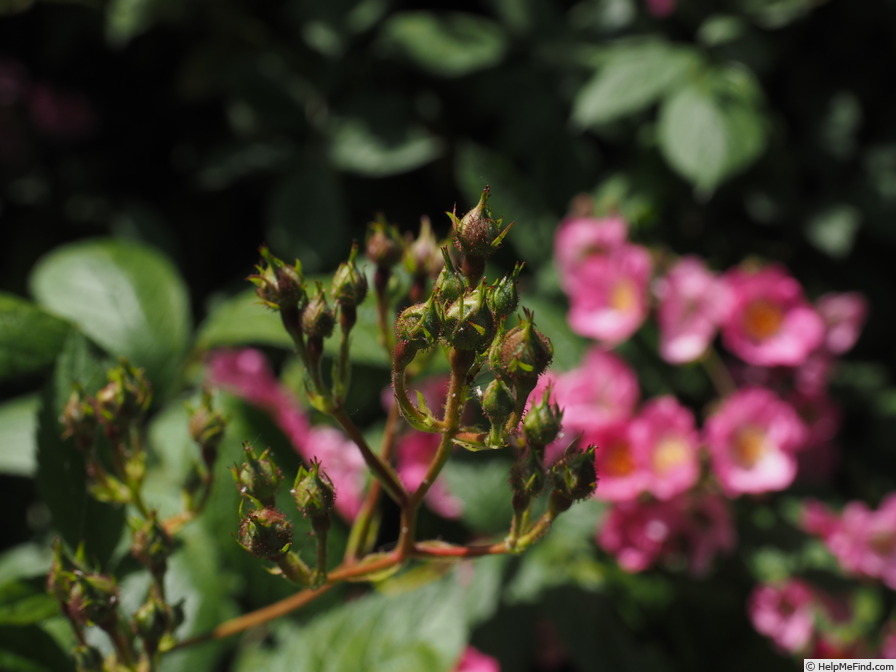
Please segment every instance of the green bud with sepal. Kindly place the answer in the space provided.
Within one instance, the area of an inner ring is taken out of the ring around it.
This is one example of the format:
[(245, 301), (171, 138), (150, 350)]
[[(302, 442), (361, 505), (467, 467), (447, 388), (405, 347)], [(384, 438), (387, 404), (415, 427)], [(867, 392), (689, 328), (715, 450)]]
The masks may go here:
[(332, 335), (335, 325), (335, 315), (327, 300), (326, 295), (321, 284), (317, 283), (317, 293), (308, 303), (302, 313), (301, 319), (302, 331), (308, 336), (309, 341), (327, 338)]
[(418, 303), (410, 306), (403, 310), (398, 316), (395, 323), (395, 333), (399, 341), (409, 344), (416, 350), (424, 349), (435, 345), (442, 332), (444, 318), (440, 303), (437, 299), (437, 294), (433, 294), (425, 303)]
[(96, 393), (94, 408), (97, 419), (107, 431), (121, 429), (131, 423), (139, 421), (148, 409), (152, 398), (151, 388), (143, 370), (133, 366), (126, 359), (122, 358), (120, 364), (108, 372), (107, 377), (108, 383)]
[(444, 265), (437, 278), (435, 284), (435, 289), (444, 303), (448, 304), (460, 298), (465, 292), (467, 288), (466, 282), (462, 274), (458, 272), (450, 256), (446, 247), (442, 247), (441, 252), (444, 261)]
[(523, 420), (523, 432), (527, 442), (531, 445), (546, 446), (556, 439), (562, 427), (562, 420), (563, 412), (557, 404), (551, 402), (551, 389), (547, 388), (544, 392), (541, 400), (533, 404)]
[(265, 507), (250, 512), (243, 516), (240, 525), (237, 540), (239, 544), (256, 558), (277, 562), (286, 556), (292, 544), (293, 536), (293, 526), (284, 514), (272, 507)]
[(267, 246), (262, 246), (259, 251), (263, 260), (256, 267), (257, 273), (249, 276), (249, 280), (256, 285), (256, 293), (263, 304), (274, 310), (295, 309), (301, 310), (307, 301), (302, 268), (300, 263), (297, 259), (292, 267), (272, 254)]
[(291, 493), (300, 512), (310, 519), (316, 532), (320, 532), (329, 528), (329, 518), (335, 504), (335, 490), (332, 482), (326, 473), (322, 470), (320, 461), (314, 459), (309, 467), (301, 466), (297, 473)]
[(451, 346), (460, 350), (479, 352), (485, 351), (491, 343), (497, 331), (497, 325), (494, 315), (488, 305), (487, 300), (487, 290), (484, 281), (473, 290), (468, 290), (466, 294), (449, 305), (445, 312), (445, 324), (443, 332), (443, 339)]
[(368, 284), (366, 276), (361, 272), (356, 263), (358, 247), (355, 243), (350, 252), (348, 260), (340, 264), (333, 278), (331, 291), (334, 302), (341, 308), (356, 307), (362, 303), (367, 296)]
[(488, 299), (490, 306), (497, 317), (502, 320), (515, 311), (519, 305), (518, 278), (525, 264), (517, 263), (514, 268), (511, 274), (500, 279), (496, 284), (489, 288)]
[(405, 268), (413, 276), (435, 278), (443, 267), (443, 258), (441, 254), (439, 244), (432, 229), (431, 223), (428, 217), (422, 217), (418, 237), (409, 240), (404, 247), (403, 263)]
[(549, 339), (535, 327), (533, 312), (524, 309), (524, 316), (518, 325), (509, 330), (500, 338), (496, 339), (491, 349), (489, 358), (491, 366), (496, 376), (521, 388), (530, 388), (534, 386), (538, 378), (549, 366), (553, 356), (553, 347)]
[(455, 245), (462, 254), (478, 257), (487, 257), (494, 253), (500, 245), (512, 225), (503, 228), (502, 220), (492, 218), (491, 213), (487, 206), (487, 202), (490, 195), (490, 190), (487, 185), (483, 190), (479, 201), (476, 206), (466, 213), (462, 218), (458, 218), (454, 212), (448, 214), (452, 221)]
[(175, 549), (175, 541), (159, 521), (156, 512), (152, 512), (147, 519), (132, 523), (132, 537), (131, 552), (134, 557), (155, 576), (161, 576), (165, 573), (168, 561)]
[(365, 253), (368, 259), (375, 264), (377, 268), (390, 269), (400, 262), (404, 254), (404, 243), (396, 227), (381, 219), (369, 224), (365, 248)]
[(548, 508), (555, 514), (568, 510), (574, 502), (586, 499), (592, 496), (596, 489), (598, 482), (595, 464), (595, 445), (589, 445), (583, 451), (574, 446), (570, 446), (561, 458), (550, 469), (551, 489)]
[(63, 409), (60, 421), (64, 428), (62, 439), (73, 438), (79, 449), (86, 451), (92, 446), (98, 424), (92, 398), (86, 395), (81, 385), (75, 385)]
[(241, 494), (257, 502), (260, 507), (268, 507), (274, 505), (275, 498), (283, 478), (282, 472), (270, 457), (270, 448), (264, 450), (260, 455), (256, 456), (252, 445), (247, 441), (243, 445), (247, 460), (242, 464), (231, 469), (234, 480)]

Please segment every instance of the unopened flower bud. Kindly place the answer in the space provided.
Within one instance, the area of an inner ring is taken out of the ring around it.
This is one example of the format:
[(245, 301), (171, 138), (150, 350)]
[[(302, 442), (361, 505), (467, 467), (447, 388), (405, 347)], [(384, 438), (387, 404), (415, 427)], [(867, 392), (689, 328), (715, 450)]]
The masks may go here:
[(524, 450), (520, 451), (511, 469), (510, 476), (510, 483), (513, 494), (513, 502), (514, 510), (518, 513), (523, 512), (532, 500), (540, 495), (545, 485), (545, 474), (542, 451), (534, 450), (527, 446)]
[(564, 512), (576, 501), (582, 500), (592, 496), (597, 486), (597, 478), (595, 466), (595, 446), (590, 445), (583, 451), (570, 446), (561, 459), (552, 466), (550, 472), (552, 487), (549, 503), (550, 509), (556, 513)]
[(175, 550), (174, 540), (158, 520), (157, 516), (154, 511), (147, 520), (140, 522), (134, 526), (133, 531), (131, 551), (133, 556), (154, 575), (161, 576), (165, 571), (169, 558)]
[(517, 280), (524, 264), (518, 263), (511, 274), (502, 278), (490, 289), (488, 295), (489, 304), (496, 316), (502, 319), (511, 314), (516, 310), (519, 304), (519, 295), (517, 285)]
[(119, 603), (119, 592), (118, 587), (113, 577), (96, 573), (74, 571), (74, 577), (65, 606), (70, 618), (75, 622), (84, 625), (95, 625), (106, 626), (115, 620)]
[(366, 245), (366, 257), (379, 268), (391, 269), (402, 260), (404, 244), (396, 228), (381, 220), (370, 224)]
[(486, 205), (491, 190), (487, 187), (483, 190), (478, 204), (458, 220), (454, 213), (448, 213), (453, 223), (455, 245), (460, 252), (466, 255), (481, 257), (488, 257), (497, 249), (510, 227), (502, 228), (502, 219), (494, 220)]
[(255, 557), (275, 562), (287, 555), (292, 543), (292, 525), (284, 514), (272, 507), (266, 507), (251, 512), (242, 518), (238, 534), (238, 543)]
[(80, 386), (76, 386), (65, 405), (60, 420), (64, 428), (63, 438), (73, 437), (79, 448), (85, 448), (91, 445), (94, 439), (97, 422), (95, 411), (91, 401), (84, 393)]
[(515, 409), (515, 398), (510, 388), (502, 381), (498, 379), (494, 379), (486, 388), (482, 396), (482, 408), (485, 415), (493, 425), (502, 425)]
[(422, 217), (420, 231), (416, 239), (412, 239), (405, 247), (404, 254), (404, 266), (413, 276), (435, 278), (443, 266), (443, 260), (438, 243), (432, 229), (429, 218)]
[(307, 305), (302, 313), (301, 319), (303, 332), (311, 339), (321, 339), (329, 337), (332, 333), (335, 325), (335, 316), (326, 299), (326, 295), (322, 288), (318, 285), (318, 293)]
[(452, 303), (446, 310), (443, 337), (447, 343), (456, 349), (477, 352), (481, 352), (488, 348), (497, 330), (496, 322), (493, 314), (486, 301), (486, 288), (483, 284)]
[(368, 284), (366, 276), (359, 270), (356, 264), (358, 245), (353, 245), (348, 261), (341, 263), (334, 275), (332, 286), (332, 294), (334, 302), (341, 307), (355, 307), (361, 304), (367, 296)]
[(326, 473), (322, 471), (320, 462), (313, 459), (309, 468), (302, 466), (298, 470), (291, 493), (299, 510), (306, 517), (310, 518), (316, 532), (322, 532), (329, 528), (329, 516), (335, 504), (335, 490), (331, 480)]
[(546, 389), (542, 399), (538, 402), (533, 404), (530, 410), (523, 420), (523, 431), (527, 442), (531, 445), (546, 446), (556, 439), (562, 426), (562, 411), (559, 406), (550, 400), (550, 389)]
[(211, 396), (208, 391), (203, 391), (201, 402), (198, 407), (191, 409), (191, 414), (189, 422), (189, 433), (193, 440), (201, 447), (205, 463), (209, 465), (213, 462), (219, 445), (223, 437), (227, 422), (222, 414), (213, 409)]
[(241, 493), (261, 503), (262, 506), (273, 506), (276, 495), (283, 477), (280, 469), (269, 456), (270, 452), (269, 448), (256, 457), (252, 445), (247, 442), (243, 443), (247, 461), (238, 467), (231, 468), (232, 473), (237, 486)]
[(532, 313), (526, 310), (526, 316), (518, 325), (496, 340), (490, 352), (490, 362), (493, 370), (498, 377), (523, 387), (534, 386), (537, 379), (547, 368), (552, 360), (553, 350), (550, 340), (534, 326)]
[(143, 604), (138, 608), (133, 617), (134, 629), (148, 651), (152, 653), (158, 650), (158, 646), (162, 639), (173, 630), (176, 624), (172, 608), (153, 595)]
[(434, 291), (438, 292), (440, 299), (447, 304), (451, 303), (461, 297), (465, 292), (467, 287), (465, 279), (456, 269), (448, 253), (447, 248), (442, 247), (441, 252), (443, 257), (444, 265), (435, 282)]
[(301, 310), (307, 300), (304, 284), (304, 278), (300, 263), (297, 259), (294, 265), (290, 266), (272, 254), (267, 247), (263, 246), (260, 250), (262, 261), (256, 267), (258, 273), (249, 276), (249, 280), (257, 287), (256, 292), (259, 298), (267, 306), (276, 310)]
[(109, 668), (106, 667), (102, 653), (96, 648), (88, 644), (85, 644), (74, 647), (73, 654), (75, 669), (79, 672), (106, 672)]
[(411, 345), (418, 350), (430, 347), (436, 343), (443, 329), (443, 318), (440, 306), (433, 295), (424, 303), (418, 303), (410, 306), (403, 310), (398, 316), (395, 323), (395, 333), (398, 339)]
[(122, 427), (133, 421), (139, 420), (151, 404), (151, 388), (143, 370), (138, 369), (123, 359), (118, 366), (109, 371), (107, 376), (108, 384), (99, 390), (95, 398), (95, 410), (97, 418), (106, 426)]

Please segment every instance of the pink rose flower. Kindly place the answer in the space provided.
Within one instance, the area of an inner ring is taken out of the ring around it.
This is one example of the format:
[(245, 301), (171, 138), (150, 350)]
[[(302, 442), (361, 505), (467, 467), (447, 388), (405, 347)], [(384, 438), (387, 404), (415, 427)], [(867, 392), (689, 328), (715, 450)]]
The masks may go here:
[(498, 660), (481, 652), (468, 644), (454, 672), (500, 672), (500, 665)]
[(705, 439), (709, 449), (714, 472), (728, 496), (779, 490), (788, 487), (795, 478), (797, 465), (794, 452), (805, 443), (806, 428), (792, 407), (768, 390), (761, 388), (745, 388), (733, 393), (705, 423)]
[(631, 244), (622, 244), (604, 255), (591, 257), (585, 260), (569, 280), (567, 289), (570, 300), (569, 324), (574, 332), (603, 342), (612, 346), (624, 341), (640, 327), (648, 312), (648, 285), (652, 268), (652, 262), (648, 251), (643, 247)]
[(578, 274), (583, 263), (592, 257), (605, 255), (625, 242), (627, 237), (627, 223), (620, 217), (597, 218), (591, 217), (577, 217), (565, 220), (560, 225), (555, 237), (555, 257), (562, 285), (569, 293), (569, 288)]
[(851, 292), (847, 293), (831, 293), (823, 295), (816, 302), (817, 309), (823, 320), (826, 328), (824, 343), (826, 350), (831, 353), (837, 355), (845, 353), (854, 346), (858, 339), (865, 321), (868, 309), (866, 300), (861, 294)]
[(650, 14), (657, 18), (663, 18), (670, 15), (675, 9), (678, 0), (647, 0), (647, 7)]
[(831, 513), (822, 505), (815, 502), (808, 502), (803, 513), (803, 525), (806, 530), (820, 536), (845, 570), (853, 574), (879, 579), (892, 589), (896, 589), (896, 493), (891, 493), (883, 501), (878, 510), (871, 510), (864, 503), (856, 501), (848, 503), (839, 517)]
[(723, 342), (729, 350), (748, 363), (763, 366), (798, 366), (821, 344), (824, 334), (824, 326), (820, 316), (805, 300), (799, 283), (778, 266), (770, 266), (753, 272), (737, 269), (727, 272), (723, 277), (731, 296), (729, 310), (722, 327)]
[(683, 555), (687, 560), (690, 572), (696, 576), (704, 576), (717, 553), (730, 551), (735, 545), (734, 527), (724, 499), (718, 496), (690, 494), (664, 501), (640, 500), (614, 504), (598, 532), (597, 541), (602, 548), (615, 556), (621, 567), (630, 572), (641, 572), (662, 559)]
[(813, 637), (816, 606), (816, 600), (813, 589), (806, 583), (798, 579), (791, 579), (780, 586), (764, 585), (756, 587), (749, 600), (748, 610), (751, 621), (758, 632), (772, 639), (781, 650), (792, 653), (806, 649)]
[(697, 480), (699, 473), (698, 449), (699, 441), (693, 414), (673, 397), (665, 396), (648, 402), (632, 423), (630, 432), (633, 452), (638, 462), (645, 465), (647, 475), (646, 489), (658, 499), (669, 499), (690, 489)]
[(619, 420), (590, 430), (583, 435), (582, 445), (594, 444), (598, 447), (595, 456), (595, 466), (600, 485), (595, 492), (595, 498), (617, 502), (634, 500), (642, 492), (646, 490), (649, 482), (650, 474), (640, 455), (635, 452), (631, 435), (632, 423), (628, 420)]
[(705, 266), (701, 260), (695, 257), (684, 257), (656, 284), (656, 292), (659, 298), (658, 319), (660, 330), (660, 354), (668, 363), (679, 364), (693, 361), (702, 356), (712, 341), (727, 310), (728, 298), (727, 286), (716, 278)]

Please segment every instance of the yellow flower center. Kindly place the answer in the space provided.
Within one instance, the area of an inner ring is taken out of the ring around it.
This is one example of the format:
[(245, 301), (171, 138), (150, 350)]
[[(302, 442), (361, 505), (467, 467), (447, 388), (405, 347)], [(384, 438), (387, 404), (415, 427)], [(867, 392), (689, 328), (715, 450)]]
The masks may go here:
[(620, 477), (628, 476), (635, 471), (635, 463), (630, 449), (630, 445), (626, 440), (618, 439), (604, 448), (606, 457), (603, 462), (603, 466), (608, 475)]
[(638, 292), (636, 284), (631, 279), (620, 279), (614, 286), (610, 294), (609, 301), (610, 307), (621, 312), (628, 312), (636, 306), (638, 301)]
[(744, 326), (746, 331), (751, 338), (758, 341), (762, 341), (776, 334), (780, 327), (783, 320), (783, 313), (777, 305), (763, 299), (759, 299), (750, 303), (746, 308), (744, 319)]
[(734, 440), (734, 454), (737, 461), (740, 465), (746, 468), (752, 468), (761, 458), (766, 451), (766, 438), (764, 433), (760, 429), (753, 427), (747, 427), (738, 432)]
[(686, 461), (689, 453), (688, 445), (682, 439), (674, 437), (669, 437), (661, 440), (655, 447), (653, 455), (653, 465), (655, 470), (661, 474), (665, 474)]

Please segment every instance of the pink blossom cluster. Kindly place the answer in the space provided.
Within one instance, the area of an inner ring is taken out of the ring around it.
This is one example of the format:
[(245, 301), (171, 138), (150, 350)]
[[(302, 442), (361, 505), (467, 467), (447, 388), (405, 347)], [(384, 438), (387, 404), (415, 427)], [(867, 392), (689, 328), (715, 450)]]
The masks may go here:
[(802, 523), (806, 531), (821, 538), (846, 572), (856, 576), (867, 577), (880, 580), (891, 589), (896, 590), (896, 493), (891, 493), (884, 498), (877, 510), (870, 509), (866, 504), (856, 501), (848, 503), (839, 516), (818, 501), (810, 500), (804, 505)]
[[(641, 571), (659, 560), (684, 552), (693, 571), (704, 572), (713, 554), (733, 548), (735, 535), (726, 499), (787, 489), (798, 476), (823, 477), (832, 463), (832, 443), (838, 424), (836, 410), (827, 393), (829, 374), (836, 357), (850, 349), (858, 338), (867, 311), (863, 297), (851, 293), (824, 295), (813, 305), (805, 297), (801, 285), (780, 266), (741, 266), (717, 274), (693, 255), (662, 262), (645, 247), (629, 240), (627, 224), (621, 217), (576, 217), (563, 222), (557, 231), (555, 254), (561, 285), (568, 297), (570, 329), (597, 342), (573, 371), (548, 375), (542, 385), (551, 387), (557, 403), (565, 410), (563, 440), (597, 444), (596, 463), (599, 485), (595, 496), (612, 504), (596, 541), (630, 571)], [(658, 326), (658, 355), (673, 366), (702, 360), (714, 376), (720, 398), (704, 409), (702, 422), (674, 396), (664, 396), (639, 402), (640, 391), (634, 371), (611, 349), (633, 336), (651, 316)], [(558, 442), (548, 455), (554, 455), (566, 445)], [(710, 355), (718, 344), (721, 357)]]
[(843, 629), (851, 622), (853, 615), (851, 607), (844, 599), (833, 597), (803, 579), (792, 577), (784, 581), (759, 585), (752, 592), (747, 607), (750, 618), (756, 630), (770, 639), (780, 651), (812, 658), (847, 657), (858, 657), (869, 652), (860, 650), (862, 643), (850, 638), (836, 636), (838, 628)]

